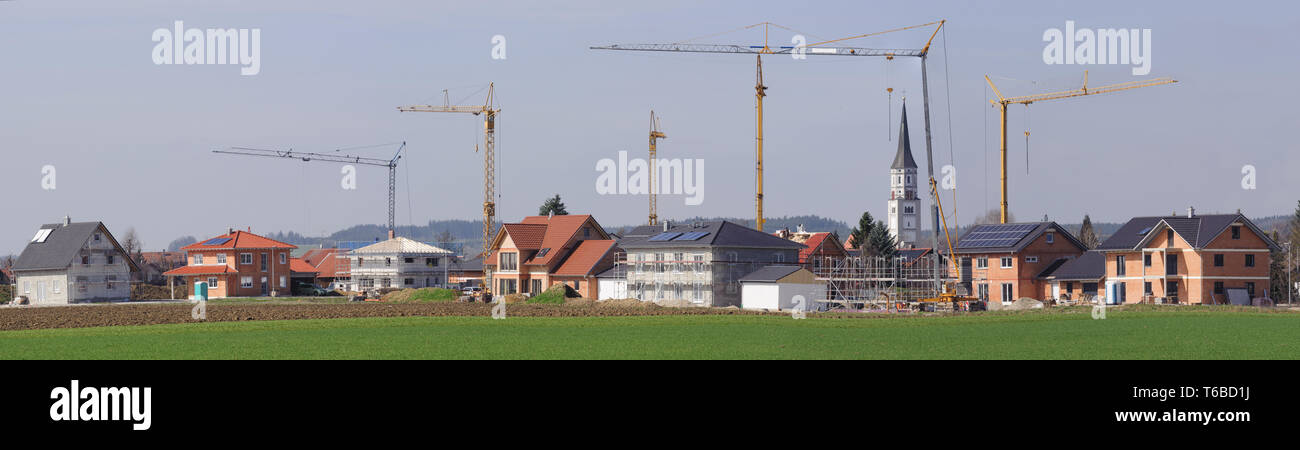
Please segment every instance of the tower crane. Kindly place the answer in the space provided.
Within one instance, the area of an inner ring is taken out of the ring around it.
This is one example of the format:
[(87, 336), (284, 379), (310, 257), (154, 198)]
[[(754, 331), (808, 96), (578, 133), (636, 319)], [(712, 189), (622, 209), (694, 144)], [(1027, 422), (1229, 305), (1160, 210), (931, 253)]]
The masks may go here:
[(648, 225), (658, 225), (657, 214), (657, 165), (656, 161), (657, 149), (657, 139), (667, 139), (666, 134), (660, 131), (659, 122), (658, 118), (652, 109), (650, 116), (651, 118), (651, 126), (649, 134), (649, 164), (650, 170), (649, 175), (650, 179), (649, 184), (649, 216)]
[[(357, 156), (334, 153), (321, 153), (297, 152), (291, 149), (286, 151), (243, 147), (230, 147), (224, 150), (214, 150), (213, 153), (247, 156), (299, 159), (305, 162), (315, 161), (374, 166), (387, 167), (389, 172), (388, 183), (388, 211), (387, 222), (389, 239), (396, 237), (395, 230), (395, 213), (396, 173), (397, 167), (406, 143), (402, 142), (393, 157), (387, 160), (383, 159)], [(375, 146), (355, 147), (359, 148), (387, 146), (395, 144), (381, 144)]]
[(1008, 105), (1013, 104), (1029, 105), (1038, 102), (1101, 94), (1153, 86), (1176, 83), (1174, 79), (1166, 77), (1153, 79), (1112, 84), (1090, 89), (1088, 85), (1088, 72), (1085, 70), (1082, 87), (1078, 89), (1021, 96), (1013, 97), (1004, 97), (988, 75), (984, 77), (997, 99), (988, 101), (1000, 110), (1000, 152), (1001, 174), (1000, 223), (1008, 223), (1008, 212), (1007, 129), (1007, 115)]
[(494, 105), (494, 83), (489, 83), (487, 97), (483, 105), (450, 105), (444, 90), (444, 104), (439, 106), (431, 105), (420, 105), (402, 106), (397, 108), (399, 112), (428, 112), (465, 113), (484, 116), (484, 169), (483, 234), (483, 255), (488, 254), (495, 215), (495, 149), (496, 117), (502, 111)]
[[(945, 22), (941, 20), (924, 24), (904, 27), (809, 44), (801, 47), (784, 46), (772, 47), (768, 40), (770, 28), (774, 26), (785, 30), (794, 31), (789, 28), (769, 22), (750, 25), (734, 31), (753, 29), (763, 27), (765, 39), (761, 45), (711, 44), (695, 44), (684, 42), (664, 44), (617, 44), (589, 47), (594, 50), (641, 51), (650, 52), (678, 52), (755, 55), (757, 80), (755, 87), (756, 109), (756, 197), (756, 229), (762, 232), (764, 223), (763, 160), (763, 102), (767, 89), (762, 80), (762, 55), (871, 56), (889, 57), (908, 56), (921, 58), (923, 83), (926, 77), (925, 62), (931, 43)], [(936, 27), (923, 48), (919, 49), (882, 49), (830, 46), (840, 42), (930, 26)], [(930, 144), (928, 94), (926, 89), (925, 98), (927, 149)]]

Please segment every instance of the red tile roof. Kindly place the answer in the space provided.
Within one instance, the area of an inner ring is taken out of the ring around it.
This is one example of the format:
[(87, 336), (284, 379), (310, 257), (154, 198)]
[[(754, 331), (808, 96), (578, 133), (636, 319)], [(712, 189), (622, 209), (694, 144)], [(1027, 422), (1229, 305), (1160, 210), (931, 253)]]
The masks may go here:
[[(546, 255), (532, 258), (524, 264), (533, 265), (550, 265), (560, 257), (561, 251), (569, 242), (580, 238), (579, 234), (582, 229), (589, 221), (594, 223), (591, 215), (561, 215), (557, 216), (530, 216), (523, 219), (522, 224), (537, 225), (545, 226), (545, 232), (543, 239), (538, 248), (550, 248)], [(600, 238), (608, 239), (608, 237), (598, 225), (592, 225), (597, 234), (589, 237), (593, 239)]]
[(318, 273), (318, 270), (304, 260), (299, 258), (289, 258), (290, 271), (294, 273), (309, 274), (314, 274)]
[(339, 257), (340, 249), (313, 249), (304, 254), (302, 259), (314, 267), (314, 271), (317, 272), (319, 277), (330, 278), (339, 278), (350, 271), (350, 263), (348, 259)]
[(166, 276), (208, 275), (217, 274), (237, 273), (237, 271), (225, 265), (214, 265), (210, 266), (187, 266), (168, 271), (162, 275)]
[(615, 245), (615, 240), (583, 240), (566, 260), (552, 275), (580, 276), (593, 275), (606, 268), (598, 266), (599, 264)]
[[(240, 231), (233, 231), (235, 232), (219, 236), (184, 247), (180, 250), (191, 251), (195, 251), (229, 249), (294, 249), (298, 247), (292, 245), (277, 241), (254, 234), (250, 232)], [(214, 239), (230, 239), (218, 245), (203, 245), (204, 242), (212, 241)]]
[(533, 250), (540, 249), (547, 231), (547, 226), (544, 224), (535, 224), (516, 223), (512, 224), (504, 224), (502, 231), (507, 233), (516, 247), (522, 250)]

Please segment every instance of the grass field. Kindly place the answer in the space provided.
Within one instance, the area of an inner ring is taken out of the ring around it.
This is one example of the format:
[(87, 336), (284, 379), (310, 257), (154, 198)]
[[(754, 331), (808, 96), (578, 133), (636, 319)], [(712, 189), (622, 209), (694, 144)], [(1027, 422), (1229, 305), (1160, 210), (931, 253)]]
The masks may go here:
[(720, 315), (583, 318), (515, 317), (495, 321), (488, 317), (415, 317), (207, 323), (0, 332), (0, 359), (407, 359), (411, 358), (464, 359), (711, 358), (736, 359), (1300, 359), (1300, 314), (1175, 309), (1156, 311), (1111, 311), (1106, 320), (1092, 320), (1087, 311), (872, 319), (794, 319), (776, 316), (730, 316)]

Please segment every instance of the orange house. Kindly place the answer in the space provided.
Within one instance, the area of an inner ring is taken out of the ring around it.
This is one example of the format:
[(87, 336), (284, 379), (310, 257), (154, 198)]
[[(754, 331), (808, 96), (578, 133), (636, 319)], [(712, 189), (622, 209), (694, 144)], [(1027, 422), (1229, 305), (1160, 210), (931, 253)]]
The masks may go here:
[(182, 277), (189, 287), (200, 281), (208, 282), (209, 298), (275, 296), (291, 295), (291, 280), (292, 274), (290, 252), (297, 247), (247, 232), (231, 230), (227, 233), (180, 249), (186, 252), (187, 265), (164, 273), (167, 277)]
[(976, 225), (959, 238), (957, 250), (962, 274), (949, 274), (971, 285), (971, 293), (984, 300), (1006, 304), (1023, 297), (1045, 299), (1050, 297), (1051, 284), (1045, 278), (1064, 262), (1082, 255), (1087, 248), (1068, 231), (1056, 223), (1047, 222)]
[(489, 254), (483, 263), (485, 271), (490, 273), (493, 295), (506, 295), (520, 293), (535, 295), (556, 284), (567, 284), (586, 298), (599, 298), (599, 284), (596, 275), (614, 266), (617, 249), (614, 241), (590, 215), (559, 215), (555, 216), (529, 216), (519, 223), (504, 224), (492, 241)]
[(1279, 247), (1251, 221), (1241, 214), (1213, 215), (1195, 215), (1194, 209), (1186, 216), (1137, 217), (1130, 220), (1097, 249), (1105, 253), (1107, 285), (1115, 285), (1110, 294), (1112, 303), (1155, 302), (1201, 304), (1228, 304), (1231, 291), (1240, 292), (1239, 298), (1250, 299), (1267, 296), (1270, 283), (1271, 252)]

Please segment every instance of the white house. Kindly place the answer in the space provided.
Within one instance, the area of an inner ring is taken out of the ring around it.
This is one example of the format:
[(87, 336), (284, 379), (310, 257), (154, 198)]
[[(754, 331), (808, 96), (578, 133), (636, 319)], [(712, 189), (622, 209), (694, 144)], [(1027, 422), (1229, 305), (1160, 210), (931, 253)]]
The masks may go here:
[(813, 273), (798, 266), (769, 266), (758, 270), (740, 279), (743, 309), (786, 311), (798, 309), (805, 311), (825, 310), (824, 304), (815, 301), (826, 297), (827, 285), (825, 281), (818, 281)]
[(130, 301), (130, 275), (140, 269), (101, 222), (73, 223), (66, 217), (62, 224), (49, 224), (41, 226), (19, 257), (12, 270), (15, 278), (15, 297), (25, 296), (31, 304), (63, 304), (95, 302)]
[(397, 237), (392, 239), (367, 246), (349, 252), (350, 274), (349, 291), (367, 291), (371, 289), (445, 287), (449, 274), (449, 262), (452, 252), (438, 247), (401, 237)]
[(628, 295), (626, 273), (619, 264), (597, 275), (599, 286), (598, 291), (599, 293), (598, 300), (621, 299), (632, 298)]

